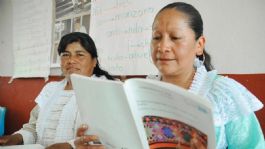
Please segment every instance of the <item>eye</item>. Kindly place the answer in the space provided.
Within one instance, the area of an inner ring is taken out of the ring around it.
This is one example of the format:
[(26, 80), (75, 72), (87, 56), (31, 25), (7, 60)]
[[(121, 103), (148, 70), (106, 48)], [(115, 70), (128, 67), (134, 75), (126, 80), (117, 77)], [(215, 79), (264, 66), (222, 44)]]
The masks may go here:
[(76, 55), (78, 58), (82, 58), (87, 55), (83, 52), (77, 52)]
[(85, 55), (82, 53), (77, 53), (77, 56), (81, 57)]
[(162, 38), (159, 36), (154, 36), (153, 35), (152, 40), (158, 40)]
[(59, 55), (62, 57), (66, 57), (64, 58), (69, 57), (70, 57), (70, 53), (66, 52), (63, 52)]
[(177, 40), (182, 39), (180, 37), (176, 36), (171, 36), (172, 41), (173, 40)]

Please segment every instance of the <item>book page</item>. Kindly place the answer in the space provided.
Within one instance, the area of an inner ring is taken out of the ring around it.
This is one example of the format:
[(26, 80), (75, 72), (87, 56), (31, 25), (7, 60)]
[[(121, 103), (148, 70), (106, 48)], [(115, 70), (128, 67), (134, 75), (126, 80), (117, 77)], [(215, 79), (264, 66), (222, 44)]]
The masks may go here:
[(174, 148), (191, 148), (195, 146), (198, 148), (215, 148), (215, 137), (212, 112), (210, 104), (206, 100), (187, 91), (174, 85), (158, 81), (153, 80), (141, 79), (131, 79), (127, 80), (124, 86), (129, 99), (137, 102), (137, 106), (143, 121), (150, 148), (157, 148), (161, 147)]
[[(93, 78), (77, 75), (72, 75), (71, 78), (76, 96), (78, 108), (79, 110), (82, 122), (88, 124), (90, 129), (89, 134), (93, 134), (98, 135), (103, 143), (107, 148), (124, 149), (148, 149), (148, 144), (145, 136), (139, 134), (138, 132), (142, 132), (144, 135), (144, 129), (143, 125), (139, 116), (134, 116), (132, 113), (123, 88), (123, 83), (118, 81), (112, 81)], [(135, 121), (139, 121), (137, 126)]]

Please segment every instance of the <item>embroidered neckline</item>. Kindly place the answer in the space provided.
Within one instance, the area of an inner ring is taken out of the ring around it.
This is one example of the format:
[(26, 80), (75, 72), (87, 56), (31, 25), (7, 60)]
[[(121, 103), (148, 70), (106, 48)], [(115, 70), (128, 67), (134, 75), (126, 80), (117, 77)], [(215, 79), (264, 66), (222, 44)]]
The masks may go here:
[(199, 93), (199, 91), (201, 88), (205, 79), (206, 79), (207, 73), (206, 68), (203, 66), (196, 68), (196, 70), (195, 74), (193, 78), (193, 80), (188, 90), (195, 93)]

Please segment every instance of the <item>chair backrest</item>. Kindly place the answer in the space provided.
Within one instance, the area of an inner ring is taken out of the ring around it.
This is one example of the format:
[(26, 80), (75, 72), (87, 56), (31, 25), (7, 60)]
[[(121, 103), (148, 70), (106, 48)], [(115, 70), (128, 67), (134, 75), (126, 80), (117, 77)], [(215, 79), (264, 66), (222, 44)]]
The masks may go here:
[(5, 125), (5, 120), (6, 108), (5, 107), (1, 107), (0, 105), (0, 135), (1, 137), (4, 133)]

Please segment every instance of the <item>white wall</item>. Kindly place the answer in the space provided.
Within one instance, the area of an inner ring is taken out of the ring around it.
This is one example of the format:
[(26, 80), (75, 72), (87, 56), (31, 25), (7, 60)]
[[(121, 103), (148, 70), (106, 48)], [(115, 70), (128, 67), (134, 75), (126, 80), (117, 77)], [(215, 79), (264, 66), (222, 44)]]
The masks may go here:
[(204, 20), (204, 27), (205, 33), (207, 40), (206, 48), (212, 56), (214, 64), (219, 73), (265, 73), (265, 4), (265, 0), (215, 0), (207, 0), (206, 4), (199, 7), (200, 11)]
[[(265, 73), (265, 28), (264, 30), (265, 22), (265, 0), (214, 0), (206, 0), (202, 1), (194, 0), (185, 0), (194, 5), (201, 12), (204, 22), (204, 32), (207, 39), (206, 49), (212, 56), (213, 62), (219, 73)], [(12, 7), (11, 0), (0, 0), (0, 52), (1, 56), (0, 61), (0, 76), (11, 76), (13, 73), (13, 64), (12, 41)], [(51, 70), (52, 74), (59, 75), (61, 72), (56, 69)]]
[(0, 0), (0, 76), (11, 76), (13, 73), (13, 62), (12, 43), (12, 4), (11, 0)]

